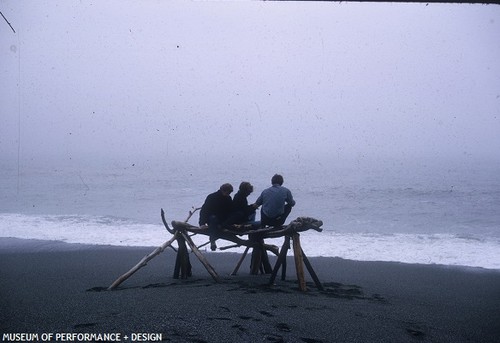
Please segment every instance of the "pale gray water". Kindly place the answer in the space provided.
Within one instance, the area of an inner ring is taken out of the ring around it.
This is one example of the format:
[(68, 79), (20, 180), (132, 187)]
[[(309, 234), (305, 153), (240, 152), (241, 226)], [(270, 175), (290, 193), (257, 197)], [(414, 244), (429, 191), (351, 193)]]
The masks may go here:
[[(456, 264), (500, 269), (500, 183), (497, 177), (500, 170), (496, 164), (488, 163), (434, 165), (426, 164), (353, 161), (333, 161), (310, 160), (279, 167), (271, 164), (237, 163), (230, 167), (203, 161), (198, 168), (198, 161), (167, 163), (116, 163), (76, 168), (25, 168), (18, 176), (15, 168), (2, 168), (0, 209), (1, 237), (49, 239), (98, 244), (141, 245), (160, 245), (166, 236), (159, 217), (160, 207), (165, 209), (168, 219), (184, 220), (192, 206), (201, 206), (206, 195), (216, 190), (222, 182), (231, 182), (236, 188), (243, 179), (254, 183), (255, 191), (248, 199), (252, 202), (269, 183), (273, 172), (281, 172), (285, 177), (285, 185), (291, 189), (297, 202), (289, 219), (299, 216), (310, 216), (323, 220), (326, 233), (318, 235), (310, 235), (304, 240), (313, 255), (334, 256), (365, 260), (384, 260), (423, 263)], [(197, 214), (190, 222), (197, 223)]]
[(411, 233), (449, 233), (498, 237), (500, 233), (500, 168), (494, 164), (450, 165), (446, 166), (386, 163), (373, 164), (334, 161), (314, 162), (291, 164), (273, 169), (261, 165), (236, 163), (231, 166), (200, 164), (200, 169), (192, 162), (165, 164), (150, 163), (102, 165), (98, 167), (65, 168), (25, 168), (18, 177), (16, 169), (2, 170), (0, 212), (30, 214), (79, 214), (112, 216), (130, 219), (145, 223), (159, 223), (159, 210), (162, 206), (173, 218), (183, 218), (192, 206), (201, 206), (206, 195), (215, 190), (224, 182), (231, 182), (236, 188), (241, 181), (246, 180), (254, 183), (255, 191), (249, 198), (253, 202), (264, 188), (269, 186), (270, 178), (276, 170), (285, 176), (285, 185), (291, 189), (297, 201), (292, 216), (311, 216), (323, 219), (326, 228), (342, 232)]

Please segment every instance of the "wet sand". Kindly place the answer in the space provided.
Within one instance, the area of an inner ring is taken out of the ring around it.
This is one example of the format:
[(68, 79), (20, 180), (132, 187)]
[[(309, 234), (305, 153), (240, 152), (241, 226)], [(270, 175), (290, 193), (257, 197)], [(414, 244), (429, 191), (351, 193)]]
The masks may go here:
[[(172, 279), (175, 254), (171, 249), (156, 257), (114, 291), (104, 290), (154, 248), (75, 245), (57, 242), (0, 238), (0, 336), (7, 342), (5, 334), (24, 333), (94, 333), (99, 334), (120, 333), (122, 342), (131, 342), (133, 333), (148, 333), (133, 338), (153, 341), (159, 338), (168, 342), (497, 342), (500, 335), (500, 271), (470, 268), (378, 262), (362, 262), (331, 258), (309, 258), (326, 290), (320, 292), (308, 277), (308, 292), (298, 291), (292, 257), (288, 261), (287, 279), (282, 281), (279, 274), (275, 285), (268, 286), (269, 275), (249, 276), (249, 256), (244, 262), (237, 276), (229, 276), (240, 255), (228, 253), (204, 253), (221, 278), (220, 284), (215, 282), (194, 255), (190, 255), (194, 275), (185, 281)], [(270, 257), (273, 265), (276, 257)]]

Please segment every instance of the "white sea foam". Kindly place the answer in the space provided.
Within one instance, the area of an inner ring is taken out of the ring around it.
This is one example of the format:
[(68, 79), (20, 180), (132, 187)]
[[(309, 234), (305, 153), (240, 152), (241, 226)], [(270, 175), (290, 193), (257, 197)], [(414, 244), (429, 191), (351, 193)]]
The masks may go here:
[[(329, 230), (325, 230), (321, 233), (309, 231), (302, 234), (301, 243), (308, 256), (338, 257), (355, 260), (372, 261), (394, 261), (407, 263), (438, 264), (488, 268), (500, 270), (500, 239), (485, 240), (478, 237), (452, 234), (414, 234), (342, 233)], [(0, 237), (10, 237), (28, 239), (57, 240), (72, 243), (131, 246), (159, 246), (171, 237), (161, 224), (145, 224), (123, 219), (106, 216), (72, 215), (38, 215), (0, 214)], [(195, 236), (194, 240), (198, 245), (207, 242), (207, 236)], [(280, 246), (282, 239), (273, 239), (268, 242)], [(228, 251), (243, 251), (243, 248)], [(225, 242), (219, 242), (219, 246), (224, 246)]]
[[(395, 261), (413, 263), (456, 265), (500, 269), (500, 166), (495, 163), (460, 165), (435, 163), (427, 166), (420, 163), (396, 165), (390, 163), (374, 162), (366, 165), (335, 160), (327, 162), (315, 162), (283, 165), (279, 162), (253, 164), (235, 163), (230, 167), (211, 162), (204, 168), (188, 163), (148, 164), (124, 167), (103, 165), (62, 169), (48, 168), (50, 164), (35, 168), (24, 168), (22, 173), (6, 168), (0, 168), (0, 237), (11, 237), (48, 240), (58, 240), (71, 243), (103, 244), (133, 246), (158, 246), (171, 237), (160, 222), (160, 207), (166, 208), (168, 220), (184, 220), (191, 206), (200, 206), (208, 193), (216, 190), (222, 182), (232, 182), (235, 187), (243, 180), (252, 181), (256, 191), (248, 197), (251, 203), (268, 186), (271, 173), (284, 170), (285, 186), (290, 187), (297, 203), (288, 219), (310, 215), (324, 222), (323, 233), (307, 232), (303, 234), (302, 244), (308, 256), (335, 256), (357, 260)], [(206, 243), (206, 237), (196, 237), (196, 243)], [(197, 224), (197, 213), (190, 221)]]

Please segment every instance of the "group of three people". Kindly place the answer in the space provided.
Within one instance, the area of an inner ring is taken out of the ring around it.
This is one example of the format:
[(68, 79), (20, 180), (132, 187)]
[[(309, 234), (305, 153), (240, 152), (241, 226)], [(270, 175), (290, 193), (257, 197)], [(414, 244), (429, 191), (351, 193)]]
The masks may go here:
[(231, 195), (233, 189), (232, 185), (228, 183), (221, 185), (219, 190), (208, 195), (200, 211), (199, 222), (200, 227), (207, 225), (209, 232), (212, 251), (216, 249), (216, 244), (217, 234), (220, 228), (231, 225), (249, 223), (258, 224), (255, 220), (256, 210), (262, 205), (260, 226), (282, 226), (295, 204), (291, 191), (283, 186), (284, 179), (281, 175), (275, 174), (271, 180), (272, 186), (264, 190), (253, 204), (248, 204), (248, 197), (253, 191), (253, 186), (248, 182), (242, 182), (239, 187), (238, 191), (232, 200)]

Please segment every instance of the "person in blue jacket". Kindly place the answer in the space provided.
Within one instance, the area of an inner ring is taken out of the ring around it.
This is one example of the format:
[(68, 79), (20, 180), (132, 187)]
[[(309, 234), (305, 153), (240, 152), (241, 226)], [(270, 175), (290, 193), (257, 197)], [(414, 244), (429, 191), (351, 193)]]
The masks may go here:
[(261, 223), (262, 227), (267, 226), (282, 226), (290, 213), (292, 208), (296, 203), (290, 190), (282, 185), (284, 181), (283, 176), (276, 174), (271, 179), (272, 186), (264, 190), (258, 198), (253, 206), (256, 209), (262, 205), (261, 212)]

